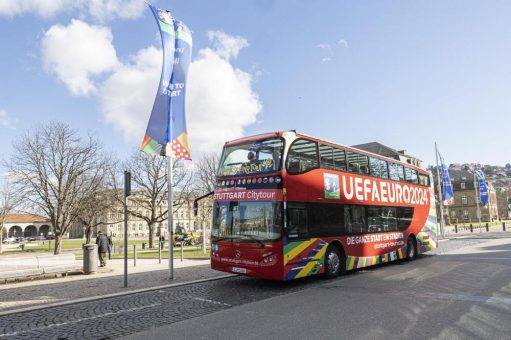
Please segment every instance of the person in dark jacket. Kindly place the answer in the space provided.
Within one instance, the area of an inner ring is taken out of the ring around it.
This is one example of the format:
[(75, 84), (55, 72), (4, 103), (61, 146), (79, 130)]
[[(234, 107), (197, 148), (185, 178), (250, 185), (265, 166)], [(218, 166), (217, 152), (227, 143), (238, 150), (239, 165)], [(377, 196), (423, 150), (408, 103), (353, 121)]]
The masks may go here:
[(106, 265), (106, 254), (108, 251), (109, 246), (109, 242), (107, 236), (100, 231), (98, 231), (98, 235), (96, 241), (97, 246), (98, 244), (98, 250), (100, 263), (100, 267), (105, 267)]

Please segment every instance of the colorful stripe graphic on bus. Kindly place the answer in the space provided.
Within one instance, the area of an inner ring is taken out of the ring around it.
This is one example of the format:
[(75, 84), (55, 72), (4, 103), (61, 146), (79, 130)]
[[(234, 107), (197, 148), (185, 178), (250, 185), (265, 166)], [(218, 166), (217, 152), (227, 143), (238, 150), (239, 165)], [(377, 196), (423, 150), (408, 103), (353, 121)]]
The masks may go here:
[(432, 189), (430, 192), (430, 199), (431, 203), (430, 208), (429, 215), (423, 228), (417, 235), (417, 241), (418, 249), (419, 253), (423, 253), (437, 248), (437, 219), (435, 197)]
[(389, 262), (405, 258), (405, 254), (406, 254), (405, 250), (406, 246), (394, 251), (380, 255), (375, 256), (363, 257), (347, 256), (346, 261), (346, 269), (351, 270), (375, 265)]
[[(328, 244), (325, 240), (315, 238), (305, 241), (288, 242), (284, 247), (284, 263), (286, 267), (285, 274), (285, 280), (289, 280), (312, 275), (319, 273), (322, 267), (324, 261), (324, 257)], [(291, 261), (296, 263), (288, 265)]]

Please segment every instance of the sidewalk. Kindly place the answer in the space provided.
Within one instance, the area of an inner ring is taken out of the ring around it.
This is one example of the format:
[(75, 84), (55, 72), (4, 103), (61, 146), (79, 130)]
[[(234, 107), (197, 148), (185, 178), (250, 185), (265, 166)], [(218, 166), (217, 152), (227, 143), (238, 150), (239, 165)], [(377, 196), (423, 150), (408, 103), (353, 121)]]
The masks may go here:
[(108, 260), (106, 268), (99, 268), (97, 273), (88, 275), (78, 274), (60, 278), (42, 279), (36, 279), (28, 281), (3, 284), (0, 284), (0, 312), (5, 311), (79, 299), (132, 291), (146, 288), (155, 287), (175, 283), (179, 283), (221, 276), (226, 274), (211, 270), (208, 259), (202, 259), (198, 260), (186, 259), (182, 262), (178, 259), (174, 259), (174, 280), (169, 280), (168, 260), (164, 259), (160, 265), (157, 259), (137, 259), (137, 266), (133, 268), (133, 260), (128, 262), (128, 288), (124, 288), (124, 260), (120, 259)]

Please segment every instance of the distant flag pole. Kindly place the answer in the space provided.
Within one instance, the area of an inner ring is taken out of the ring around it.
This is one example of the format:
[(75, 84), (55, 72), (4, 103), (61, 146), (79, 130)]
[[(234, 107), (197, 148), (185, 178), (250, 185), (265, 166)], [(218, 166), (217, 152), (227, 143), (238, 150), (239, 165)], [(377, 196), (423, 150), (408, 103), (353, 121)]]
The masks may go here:
[(474, 169), (474, 183), (475, 193), (477, 208), (477, 214), (479, 225), (480, 232), (482, 232), (481, 225), (481, 212), (479, 203), (480, 201), (484, 208), (488, 203), (488, 199), (489, 195), (485, 177), (484, 172), (480, 169)]
[(436, 161), (437, 169), (437, 180), (438, 194), (440, 210), (440, 231), (443, 238), (445, 236), (444, 227), (445, 224), (443, 210), (443, 199), (442, 188), (440, 178), (439, 156), (437, 145), (436, 141), (435, 144)]
[(448, 168), (443, 159), (442, 155), (439, 153), (442, 175), (442, 184), (443, 194), (442, 199), (444, 206), (448, 206), (452, 205), (454, 200), (454, 196), (452, 184), (448, 170)]
[(185, 100), (188, 69), (191, 61), (192, 36), (190, 31), (183, 22), (174, 19), (170, 11), (159, 9), (146, 2), (154, 16), (158, 26), (162, 42), (163, 54), (163, 63), (160, 82), (145, 135), (141, 146), (141, 150), (151, 155), (158, 154), (167, 158), (168, 180), (168, 251), (170, 279), (174, 279), (173, 270), (173, 161), (174, 157), (181, 160), (191, 160), (191, 156), (186, 125)]

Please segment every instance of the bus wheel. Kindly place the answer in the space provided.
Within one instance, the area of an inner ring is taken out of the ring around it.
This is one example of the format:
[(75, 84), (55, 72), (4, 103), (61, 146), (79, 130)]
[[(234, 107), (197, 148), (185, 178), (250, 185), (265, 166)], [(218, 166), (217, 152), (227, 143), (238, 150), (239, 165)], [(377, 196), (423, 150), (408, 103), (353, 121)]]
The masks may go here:
[(337, 247), (333, 246), (329, 246), (326, 252), (325, 259), (325, 277), (328, 278), (333, 278), (337, 276), (341, 273), (341, 258), (340, 253)]
[(414, 238), (413, 237), (409, 237), (407, 242), (406, 259), (407, 261), (411, 261), (415, 259), (417, 251), (416, 248), (416, 243)]

